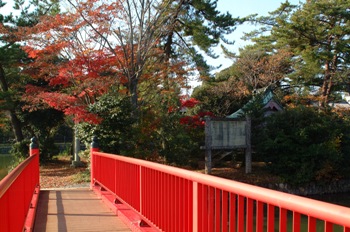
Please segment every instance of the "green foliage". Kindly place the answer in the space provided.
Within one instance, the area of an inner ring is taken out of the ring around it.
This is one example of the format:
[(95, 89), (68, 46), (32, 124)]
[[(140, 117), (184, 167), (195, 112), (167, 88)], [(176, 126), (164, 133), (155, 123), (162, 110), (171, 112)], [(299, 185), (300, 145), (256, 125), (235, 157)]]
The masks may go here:
[(134, 131), (134, 125), (135, 121), (132, 116), (132, 107), (129, 98), (111, 93), (100, 97), (96, 103), (90, 106), (90, 111), (102, 119), (101, 123), (97, 125), (96, 124), (82, 123), (78, 125), (78, 130), (79, 138), (86, 143), (90, 144), (93, 135), (97, 136), (99, 141), (99, 145), (104, 152), (119, 154), (123, 153), (123, 151), (131, 149), (134, 145), (133, 133)]
[(288, 49), (293, 55), (291, 70), (288, 81), (292, 85), (296, 87), (290, 90), (305, 90), (305, 87), (318, 87), (319, 102), (325, 107), (332, 92), (337, 91), (349, 91), (349, 83), (347, 76), (350, 59), (349, 54), (349, 41), (350, 26), (349, 24), (350, 16), (349, 9), (350, 5), (349, 1), (339, 0), (340, 1), (319, 0), (321, 1), (307, 1), (299, 6), (292, 5), (288, 2), (283, 3), (280, 8), (273, 12), (267, 17), (253, 17), (253, 21), (263, 25), (259, 33), (255, 32), (249, 35), (255, 44), (254, 46), (265, 51), (277, 52), (281, 49)]
[(216, 47), (220, 42), (226, 44), (233, 44), (224, 37), (230, 34), (234, 31), (236, 25), (242, 22), (243, 20), (237, 18), (233, 18), (229, 13), (222, 13), (216, 9), (217, 7), (217, 0), (191, 0), (189, 1), (173, 1), (170, 8), (165, 14), (169, 19), (166, 24), (166, 28), (160, 28), (163, 32), (164, 38), (161, 39), (165, 42), (164, 49), (168, 58), (184, 60), (187, 60), (191, 66), (195, 67), (202, 77), (206, 77), (211, 76), (209, 72), (214, 68), (207, 64), (202, 54), (197, 51), (200, 50), (205, 54), (213, 58), (218, 58), (214, 53), (212, 48)]
[(54, 138), (56, 133), (59, 128), (64, 122), (64, 116), (63, 112), (58, 111), (54, 109), (43, 109), (31, 112), (27, 112), (21, 116), (23, 116), (23, 121), (28, 122), (24, 128), (30, 138), (34, 135), (38, 138), (39, 148), (41, 153), (40, 158), (41, 161), (46, 161), (51, 159), (55, 155), (59, 155), (59, 148), (55, 144)]
[(191, 162), (196, 163), (200, 154), (200, 143), (204, 141), (204, 137), (197, 135), (205, 133), (202, 127), (198, 131), (180, 124), (180, 119), (183, 115), (179, 112), (179, 98), (174, 94), (150, 94), (143, 100), (148, 102), (140, 111), (140, 116), (137, 122), (132, 115), (132, 108), (129, 97), (110, 93), (99, 98), (97, 102), (91, 106), (90, 110), (102, 118), (102, 122), (97, 125), (82, 123), (78, 125), (79, 136), (83, 141), (90, 144), (93, 135), (97, 136), (100, 149), (105, 152), (118, 154), (177, 165), (187, 165)]
[(9, 155), (0, 155), (0, 170), (2, 169), (6, 169), (10, 166), (9, 165), (13, 160), (13, 156)]
[(144, 117), (140, 128), (142, 132), (139, 138), (136, 151), (144, 155), (149, 159), (153, 159), (157, 161), (160, 159), (169, 164), (182, 165), (187, 165), (191, 163), (197, 163), (198, 157), (201, 153), (199, 149), (200, 145), (200, 142), (204, 141), (204, 137), (202, 137), (198, 140), (195, 136), (197, 136), (198, 131), (204, 133), (204, 128), (188, 128), (184, 125), (180, 125), (180, 119), (183, 115), (178, 112), (174, 112), (168, 113), (165, 108), (161, 111), (157, 110), (157, 114), (148, 111), (148, 116)]
[(28, 3), (27, 1), (23, 0), (14, 0), (14, 5), (13, 9), (20, 12), (20, 16), (12, 17), (14, 16), (9, 17), (9, 20), (19, 26), (23, 27), (28, 26), (33, 26), (40, 22), (40, 17), (47, 15), (55, 15), (59, 13), (60, 9), (59, 0), (33, 0)]
[[(237, 84), (231, 79), (235, 78), (229, 78), (229, 80), (225, 81), (220, 80), (202, 84), (202, 86), (196, 88), (193, 92), (192, 96), (201, 102), (200, 106), (198, 110), (211, 112), (217, 116), (224, 117), (231, 114), (240, 108), (243, 104), (249, 100), (248, 96), (240, 93), (241, 89), (239, 88), (239, 84)], [(220, 78), (226, 78), (221, 76)]]
[(199, 149), (199, 145), (196, 139), (192, 136), (193, 131), (192, 128), (188, 128), (180, 123), (180, 119), (184, 116), (180, 111), (181, 107), (179, 96), (179, 89), (175, 82), (169, 82), (168, 89), (161, 91), (148, 90), (147, 94), (143, 95), (144, 106), (141, 109), (141, 115), (139, 123), (134, 125), (134, 145), (132, 150), (125, 151), (127, 155), (138, 157), (159, 162), (165, 162), (174, 165), (188, 165), (190, 161), (195, 163), (196, 157), (200, 154)]
[[(22, 49), (25, 42), (24, 40), (18, 32), (26, 27), (29, 29), (37, 24), (41, 16), (48, 14), (52, 14), (59, 10), (59, 2), (56, 0), (31, 1), (19, 0), (13, 0), (14, 6), (13, 11), (16, 11), (15, 15), (7, 11), (8, 15), (0, 15), (0, 22), (3, 27), (1, 40), (0, 53), (0, 113), (5, 115), (9, 118), (8, 122), (11, 123), (12, 129), (7, 131), (14, 132), (14, 136), (17, 142), (22, 142), (25, 134), (32, 136), (35, 127), (39, 127), (36, 121), (31, 126), (31, 122), (25, 114), (29, 112), (23, 113), (23, 103), (22, 94), (24, 93), (26, 84), (28, 84), (28, 76), (25, 74), (26, 68), (23, 67), (31, 61)], [(39, 116), (40, 120), (55, 121), (54, 119), (50, 118), (42, 119), (48, 115), (43, 114)], [(45, 137), (41, 143), (44, 147), (44, 151), (49, 146)], [(0, 8), (5, 4), (0, 0)], [(23, 129), (24, 124), (29, 125), (25, 128), (29, 130)], [(15, 153), (20, 152), (16, 149)], [(38, 139), (42, 139), (39, 135)]]
[(14, 161), (13, 160), (13, 156), (9, 155), (0, 155), (0, 180), (5, 177), (8, 173), (9, 168), (10, 170), (11, 165)]
[(16, 143), (12, 145), (12, 147), (10, 151), (10, 156), (11, 154), (14, 158), (14, 165), (15, 167), (17, 163), (18, 164), (29, 156), (29, 147), (30, 141), (28, 140), (24, 140), (20, 142), (16, 142)]
[(284, 112), (273, 115), (266, 120), (264, 127), (261, 128), (259, 135), (260, 138), (256, 145), (256, 151), (260, 157), (268, 163), (268, 168), (271, 173), (278, 175), (287, 183), (298, 186), (312, 182), (318, 182), (323, 183), (341, 178), (349, 177), (350, 154), (346, 149), (350, 146), (349, 135), (350, 124), (340, 118), (335, 114), (318, 112), (312, 108), (298, 107), (286, 110)]

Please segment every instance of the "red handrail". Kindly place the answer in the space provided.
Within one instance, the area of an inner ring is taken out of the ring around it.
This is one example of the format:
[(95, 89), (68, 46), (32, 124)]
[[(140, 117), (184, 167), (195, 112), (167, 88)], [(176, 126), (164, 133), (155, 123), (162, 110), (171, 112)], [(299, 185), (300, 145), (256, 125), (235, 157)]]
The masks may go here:
[[(137, 159), (92, 151), (92, 164), (93, 172), (92, 181), (101, 185), (113, 193), (124, 203), (128, 205), (138, 212), (145, 221), (152, 224), (163, 231), (245, 231), (253, 231), (253, 225), (257, 231), (274, 231), (276, 225), (281, 232), (289, 230), (296, 231), (316, 231), (316, 227), (321, 227), (328, 231), (332, 231), (333, 225), (340, 227), (346, 232), (350, 232), (350, 208), (340, 206), (272, 190), (246, 184), (234, 181), (177, 168)], [(302, 228), (299, 221), (306, 221), (308, 228)]]
[(28, 213), (30, 211), (32, 198), (35, 192), (39, 185), (39, 155), (38, 151), (34, 150), (28, 158), (21, 163), (4, 178), (0, 182), (0, 223), (2, 232), (16, 232), (23, 231)]

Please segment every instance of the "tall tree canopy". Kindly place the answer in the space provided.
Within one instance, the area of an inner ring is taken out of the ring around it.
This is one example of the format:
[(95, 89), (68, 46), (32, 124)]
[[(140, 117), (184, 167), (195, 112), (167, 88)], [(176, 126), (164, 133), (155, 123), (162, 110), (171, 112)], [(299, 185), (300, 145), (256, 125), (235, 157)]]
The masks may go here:
[[(24, 86), (28, 81), (25, 75), (20, 72), (26, 64), (31, 61), (21, 48), (23, 44), (23, 38), (21, 34), (25, 28), (32, 28), (38, 23), (41, 16), (45, 14), (52, 14), (59, 10), (57, 0), (34, 1), (29, 4), (22, 0), (14, 0), (13, 12), (6, 15), (0, 14), (0, 109), (9, 119), (17, 142), (22, 141), (24, 137), (22, 129), (22, 125), (20, 117), (21, 111), (21, 94), (23, 94)], [(0, 8), (4, 7), (6, 3), (0, 0)]]
[[(48, 82), (51, 88), (46, 90), (32, 87), (28, 89), (28, 100), (37, 104), (44, 103), (76, 115), (79, 111), (86, 113), (83, 109), (83, 105), (93, 103), (96, 97), (112, 87), (129, 96), (136, 113), (140, 104), (142, 95), (148, 92), (146, 88), (140, 88), (140, 82), (149, 81), (156, 83), (151, 86), (169, 91), (170, 82), (176, 82), (178, 87), (185, 84), (185, 78), (193, 74), (188, 71), (197, 70), (203, 74), (208, 74), (208, 67), (195, 47), (199, 48), (210, 55), (212, 46), (216, 46), (225, 34), (231, 33), (238, 20), (233, 19), (229, 13), (222, 14), (216, 10), (216, 1), (194, 0), (181, 1), (177, 0), (117, 1), (105, 1), (87, 0), (83, 1), (67, 0), (70, 9), (65, 13), (41, 18), (40, 24), (30, 33), (32, 37), (28, 37), (26, 51), (35, 61), (29, 71), (36, 78), (43, 79)], [(62, 101), (59, 107), (49, 100), (54, 98)], [(36, 91), (42, 93), (35, 95), (41, 97), (32, 97)]]
[[(260, 47), (272, 51), (277, 51), (282, 48), (291, 50), (293, 57), (293, 67), (294, 71), (290, 76), (293, 85), (298, 85), (305, 89), (308, 87), (318, 91), (320, 105), (326, 105), (332, 92), (338, 90), (349, 91), (349, 74), (348, 70), (350, 59), (350, 13), (349, 11), (350, 5), (349, 1), (343, 0), (310, 0), (299, 6), (292, 5), (287, 1), (278, 9), (269, 15), (271, 16), (254, 18), (253, 21), (261, 23), (264, 25), (257, 35), (256, 32), (249, 35)], [(266, 31), (272, 32), (266, 36)]]

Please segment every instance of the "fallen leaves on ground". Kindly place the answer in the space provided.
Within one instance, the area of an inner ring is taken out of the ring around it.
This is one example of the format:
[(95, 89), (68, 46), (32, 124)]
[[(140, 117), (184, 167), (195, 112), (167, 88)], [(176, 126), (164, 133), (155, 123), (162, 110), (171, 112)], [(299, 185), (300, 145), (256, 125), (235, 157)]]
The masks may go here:
[(87, 166), (85, 162), (83, 162), (84, 166), (82, 167), (71, 167), (72, 160), (71, 162), (69, 155), (65, 157), (59, 157), (56, 159), (48, 162), (40, 166), (40, 188), (63, 188), (70, 187), (76, 185), (87, 185), (87, 183), (76, 177), (86, 171), (86, 166)]

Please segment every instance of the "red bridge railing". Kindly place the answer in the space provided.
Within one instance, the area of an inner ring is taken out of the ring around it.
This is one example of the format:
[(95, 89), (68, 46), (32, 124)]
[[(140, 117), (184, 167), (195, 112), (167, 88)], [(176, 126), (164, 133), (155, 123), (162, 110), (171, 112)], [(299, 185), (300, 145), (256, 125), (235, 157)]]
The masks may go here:
[(33, 146), (30, 152), (30, 156), (13, 170), (3, 179), (0, 182), (0, 232), (11, 232), (30, 231), (32, 230), (35, 214), (34, 205), (37, 201), (40, 187), (39, 186), (39, 149)]
[(116, 198), (138, 212), (141, 218), (147, 223), (162, 231), (172, 232), (198, 231), (202, 232), (209, 231), (255, 231), (259, 232), (266, 231), (295, 231), (339, 231), (350, 232), (350, 208), (335, 205), (297, 196), (250, 185), (238, 182), (181, 169), (141, 160), (109, 154), (99, 152), (93, 148), (91, 153), (92, 161), (92, 185), (98, 184), (115, 194)]

